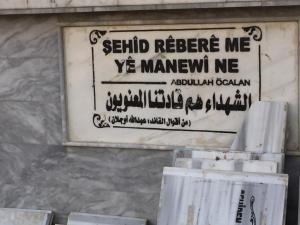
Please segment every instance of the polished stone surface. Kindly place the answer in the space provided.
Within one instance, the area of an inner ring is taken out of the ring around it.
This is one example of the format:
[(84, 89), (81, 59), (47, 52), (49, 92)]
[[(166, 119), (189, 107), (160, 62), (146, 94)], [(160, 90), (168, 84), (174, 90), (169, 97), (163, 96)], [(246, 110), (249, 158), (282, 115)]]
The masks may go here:
[(244, 151), (258, 153), (283, 153), (285, 150), (285, 144), (286, 128), (287, 116), (288, 104), (284, 102), (269, 102), (261, 101), (253, 104), (247, 114), (245, 119), (230, 148), (230, 150), (235, 151)]
[(52, 223), (53, 215), (51, 211), (37, 210), (26, 210), (22, 209), (6, 208), (0, 208), (0, 225), (51, 225)]
[(1, 189), (0, 206), (5, 207), (43, 209), (52, 209), (56, 214), (55, 222), (66, 222), (67, 216), (70, 212), (78, 212), (142, 218), (147, 218), (151, 224), (155, 224), (163, 167), (171, 165), (171, 151), (151, 151), (147, 150), (80, 148), (66, 148), (59, 146), (48, 146), (28, 144), (0, 144), (0, 160), (1, 164), (0, 177), (0, 185)]
[[(256, 102), (262, 99), (266, 101), (288, 101), (291, 107), (290, 115), (293, 120), (297, 119), (298, 103), (297, 88), (298, 65), (296, 48), (297, 42), (298, 26), (296, 22), (258, 22), (256, 23), (235, 23), (211, 24), (134, 25), (128, 26), (109, 25), (89, 26), (69, 26), (63, 28), (65, 76), (68, 142), (86, 144), (95, 143), (104, 144), (140, 145), (193, 147), (204, 146), (217, 147), (229, 147), (242, 124), (249, 107), (256, 107)], [(207, 41), (214, 36), (218, 42), (218, 50), (203, 50), (197, 44), (199, 56), (196, 57), (195, 52), (187, 50), (188, 41), (195, 37), (201, 37)], [(127, 50), (124, 45), (120, 43), (120, 50), (111, 46), (116, 42), (132, 43), (135, 33), (138, 33), (138, 39), (146, 42), (148, 47), (143, 53)], [(249, 48), (243, 52), (226, 49), (226, 42), (237, 37), (247, 37), (249, 41)], [(185, 51), (171, 47), (169, 53), (158, 49), (158, 40), (178, 42), (180, 36), (186, 43)], [(195, 70), (192, 66), (183, 71), (178, 60), (195, 60), (207, 56), (207, 67)], [(226, 59), (233, 57), (237, 60), (238, 67), (237, 71), (219, 71), (218, 64), (220, 57)], [(133, 64), (130, 72), (117, 64), (131, 58)], [(250, 117), (252, 127), (254, 122), (261, 124), (259, 112)], [(291, 129), (298, 131), (298, 123), (292, 123)], [(170, 70), (168, 62), (177, 68)], [(280, 124), (269, 128), (275, 131)], [(247, 32), (247, 27), (253, 27), (252, 32)], [(269, 129), (265, 127), (254, 127), (258, 129)], [(277, 116), (276, 110), (271, 116)], [(147, 66), (151, 61), (153, 66)], [(122, 41), (119, 37), (122, 32)], [(81, 55), (77, 54), (79, 48)], [(286, 76), (281, 75), (287, 71)], [(268, 114), (267, 108), (264, 115)], [(254, 146), (248, 146), (248, 150)]]
[(222, 149), (217, 150), (209, 149), (204, 149), (198, 150), (188, 149), (182, 150), (178, 149), (173, 151), (173, 165), (175, 165), (176, 160), (182, 158), (200, 159), (217, 160), (245, 160), (243, 161), (256, 160), (267, 161), (276, 162), (277, 164), (277, 171), (279, 172), (283, 172), (284, 164), (284, 154), (280, 153), (276, 154), (270, 153), (263, 153), (243, 152), (229, 151), (229, 149), (226, 150)]
[(158, 220), (158, 225), (180, 225), (178, 224), (188, 225), (192, 224), (203, 225), (211, 224), (218, 225), (233, 225), (239, 223), (243, 225), (251, 224), (262, 225), (284, 225), (287, 188), (287, 184), (288, 180), (287, 175), (246, 173), (217, 171), (209, 170), (200, 170), (177, 168), (164, 168), (164, 173), (163, 177)]
[(272, 161), (247, 160), (219, 160), (205, 159), (177, 158), (175, 162), (175, 167), (187, 168), (196, 169), (209, 169), (229, 171), (253, 172), (268, 173), (275, 173), (279, 172), (277, 163)]
[(67, 225), (146, 225), (146, 220), (144, 219), (126, 217), (122, 217), (103, 215), (92, 214), (82, 213), (76, 213), (72, 212), (69, 216)]

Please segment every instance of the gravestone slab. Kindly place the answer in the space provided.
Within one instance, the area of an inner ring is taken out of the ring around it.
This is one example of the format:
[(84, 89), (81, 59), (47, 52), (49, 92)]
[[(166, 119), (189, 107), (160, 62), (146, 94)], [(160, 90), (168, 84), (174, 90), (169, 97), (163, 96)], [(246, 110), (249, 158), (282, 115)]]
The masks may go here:
[(245, 225), (284, 225), (288, 177), (287, 175), (271, 174), (264, 174), (206, 170), (201, 170), (178, 168), (168, 168), (164, 168), (162, 186), (159, 208), (158, 225), (225, 225), (234, 225), (238, 224)]
[(175, 165), (175, 163), (176, 159), (181, 158), (203, 159), (216, 160), (258, 160), (276, 162), (278, 167), (277, 171), (280, 172), (284, 171), (283, 170), (284, 160), (284, 154), (280, 153), (275, 154), (271, 153), (260, 153), (244, 152), (240, 152), (225, 150), (224, 149), (216, 150), (209, 149), (205, 150), (204, 149), (200, 150), (185, 149), (183, 150), (178, 149), (173, 151), (173, 165)]
[(175, 167), (187, 168), (198, 169), (209, 169), (220, 170), (231, 171), (252, 172), (271, 173), (275, 173), (279, 172), (278, 169), (277, 163), (272, 161), (247, 160), (223, 160), (201, 159), (181, 158), (177, 158), (175, 162)]
[(51, 225), (53, 217), (53, 215), (51, 211), (39, 210), (19, 209), (11, 208), (1, 208), (0, 211), (0, 225)]
[(287, 118), (287, 103), (283, 102), (268, 102), (260, 101), (253, 104), (248, 112), (244, 121), (241, 128), (235, 138), (230, 148), (231, 150), (236, 151), (246, 151), (258, 153), (283, 153), (285, 148), (285, 138)]
[(67, 225), (146, 225), (146, 220), (144, 219), (134, 218), (115, 216), (101, 215), (82, 213), (76, 213), (72, 212), (69, 216)]

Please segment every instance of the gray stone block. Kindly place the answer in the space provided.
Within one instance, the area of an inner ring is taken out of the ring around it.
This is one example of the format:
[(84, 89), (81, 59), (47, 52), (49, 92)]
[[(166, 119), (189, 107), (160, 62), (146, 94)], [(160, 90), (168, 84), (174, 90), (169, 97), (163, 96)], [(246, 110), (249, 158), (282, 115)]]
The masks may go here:
[(3, 132), (0, 132), (0, 142), (13, 143), (21, 143), (42, 144), (46, 143), (45, 112), (43, 107), (40, 103), (34, 102), (26, 102), (0, 101), (0, 130)]
[[(60, 102), (60, 85), (58, 63), (58, 59), (52, 58), (40, 58), (29, 56), (31, 57), (4, 58), (0, 60), (0, 100), (35, 101), (45, 102), (46, 101), (53, 101)], [(0, 46), (0, 52), (5, 51)]]
[(55, 16), (24, 16), (20, 17), (16, 16), (17, 17), (6, 17), (1, 18), (0, 23), (0, 33), (2, 34), (0, 38), (0, 58), (8, 58), (6, 57), (17, 58), (15, 57), (22, 58), (26, 57), (35, 58), (58, 58), (58, 33), (59, 29), (57, 25)]

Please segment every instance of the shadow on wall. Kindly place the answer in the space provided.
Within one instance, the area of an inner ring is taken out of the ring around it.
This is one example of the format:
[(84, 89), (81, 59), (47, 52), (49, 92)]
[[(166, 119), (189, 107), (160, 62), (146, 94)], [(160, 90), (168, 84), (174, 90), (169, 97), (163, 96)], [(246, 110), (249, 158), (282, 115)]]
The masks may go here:
[(287, 208), (286, 225), (297, 225), (298, 223), (298, 211), (299, 191), (299, 186), (300, 166), (300, 157), (296, 156), (286, 156), (285, 161), (285, 173), (289, 174), (288, 198), (287, 201)]

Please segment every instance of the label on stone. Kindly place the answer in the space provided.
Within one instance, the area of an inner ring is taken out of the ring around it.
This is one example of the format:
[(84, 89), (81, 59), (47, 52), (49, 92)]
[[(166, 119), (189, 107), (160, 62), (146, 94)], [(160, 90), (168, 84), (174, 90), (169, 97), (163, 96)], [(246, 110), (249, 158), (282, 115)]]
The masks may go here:
[[(298, 81), (298, 26), (296, 22), (276, 22), (272, 23), (244, 23), (197, 25), (199, 24), (171, 25), (68, 27), (63, 28), (64, 40), (65, 70), (68, 136), (70, 142), (88, 142), (182, 146), (203, 146), (226, 147), (230, 145), (244, 118), (245, 114), (253, 102), (261, 100), (285, 101), (289, 103), (289, 121), (297, 121), (298, 109)], [(288, 129), (290, 134), (288, 144), (291, 149), (296, 148), (298, 144), (298, 123), (290, 123)]]

